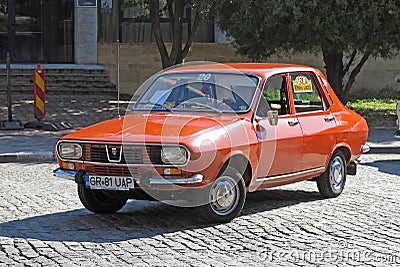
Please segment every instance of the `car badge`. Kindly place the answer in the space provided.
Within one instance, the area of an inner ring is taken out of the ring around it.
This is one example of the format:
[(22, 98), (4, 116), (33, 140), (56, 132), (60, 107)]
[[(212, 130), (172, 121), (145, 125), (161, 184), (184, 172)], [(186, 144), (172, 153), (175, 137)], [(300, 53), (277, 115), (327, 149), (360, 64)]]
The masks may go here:
[(117, 148), (113, 147), (111, 153), (112, 151), (112, 155), (115, 156), (117, 155)]

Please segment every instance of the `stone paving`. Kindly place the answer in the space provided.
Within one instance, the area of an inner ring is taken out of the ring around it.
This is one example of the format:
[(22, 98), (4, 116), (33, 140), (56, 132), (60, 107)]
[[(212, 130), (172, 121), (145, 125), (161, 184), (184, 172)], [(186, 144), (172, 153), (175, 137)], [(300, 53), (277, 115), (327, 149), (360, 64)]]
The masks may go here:
[(0, 164), (0, 266), (195, 266), (307, 266), (311, 265), (388, 266), (400, 265), (400, 206), (398, 202), (398, 191), (400, 187), (400, 154), (372, 154), (363, 156), (358, 175), (349, 177), (343, 194), (336, 199), (320, 199), (314, 182), (305, 182), (249, 194), (242, 216), (227, 224), (207, 224), (199, 221), (195, 211), (185, 208), (177, 208), (158, 202), (131, 201), (118, 213), (111, 215), (97, 215), (84, 210), (77, 196), (76, 185), (70, 181), (53, 178), (52, 174), (55, 164)]
[[(75, 128), (80, 128), (94, 124), (117, 116), (118, 104), (116, 96), (98, 95), (46, 95), (46, 115), (44, 119), (45, 121), (56, 122), (65, 121), (71, 124)], [(24, 124), (30, 121), (37, 121), (34, 117), (34, 106), (33, 95), (16, 94), (12, 96), (13, 110), (13, 120), (19, 120)], [(8, 113), (6, 97), (5, 95), (0, 95), (0, 121), (5, 121), (8, 117)], [(121, 114), (124, 114), (129, 101), (121, 101), (120, 105), (121, 109)]]
[[(118, 112), (118, 106), (117, 97), (104, 95), (47, 95), (46, 106), (46, 115), (43, 121), (52, 122), (67, 122), (73, 126), (73, 130), (67, 130), (56, 132), (28, 129), (20, 131), (0, 131), (0, 154), (8, 153), (27, 152), (53, 152), (57, 139), (62, 136), (73, 131), (108, 119), (115, 118)], [(35, 121), (33, 110), (33, 95), (17, 94), (13, 96), (13, 120), (19, 120), (24, 124), (28, 122)], [(5, 95), (0, 95), (0, 121), (6, 121), (8, 117), (7, 103)], [(125, 100), (120, 100), (120, 114), (124, 115), (129, 102), (129, 97), (125, 96)]]

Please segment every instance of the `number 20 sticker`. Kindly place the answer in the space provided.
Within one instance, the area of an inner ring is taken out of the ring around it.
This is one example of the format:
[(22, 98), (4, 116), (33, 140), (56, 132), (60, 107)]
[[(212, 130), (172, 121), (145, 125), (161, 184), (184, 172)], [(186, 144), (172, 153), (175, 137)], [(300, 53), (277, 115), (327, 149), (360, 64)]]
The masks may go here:
[(200, 74), (197, 79), (199, 81), (207, 81), (211, 78), (211, 74)]

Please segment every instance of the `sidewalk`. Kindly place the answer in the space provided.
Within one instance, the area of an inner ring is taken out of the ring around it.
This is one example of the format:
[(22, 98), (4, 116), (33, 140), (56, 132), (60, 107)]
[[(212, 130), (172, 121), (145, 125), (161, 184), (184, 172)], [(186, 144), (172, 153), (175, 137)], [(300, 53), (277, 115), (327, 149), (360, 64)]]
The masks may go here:
[(400, 138), (395, 138), (394, 135), (396, 128), (394, 127), (390, 129), (388, 128), (374, 128), (370, 129), (369, 133), (368, 142), (367, 144), (369, 145), (371, 149), (370, 154), (400, 154)]
[[(46, 103), (46, 121), (65, 121), (73, 125), (73, 130), (69, 130), (57, 132), (49, 132), (38, 130), (6, 131), (0, 131), (0, 163), (11, 162), (47, 162), (55, 160), (54, 153), (55, 145), (58, 138), (72, 131), (115, 117), (117, 113), (117, 103), (116, 98), (100, 95), (69, 95), (65, 96), (59, 95), (48, 95)], [(378, 154), (383, 153), (400, 153), (400, 139), (394, 138), (394, 134), (395, 128), (390, 129), (386, 128), (384, 129), (370, 129), (368, 144), (371, 148), (370, 153)], [(23, 95), (17, 95), (13, 97), (13, 120), (19, 120), (24, 124), (29, 121), (34, 121), (33, 112), (33, 100), (29, 99), (33, 96)], [(0, 121), (7, 119), (7, 112), (5, 96), (0, 96)], [(124, 114), (129, 101), (121, 101), (121, 114)]]
[[(117, 116), (118, 110), (117, 96), (97, 95), (46, 95), (46, 115), (43, 121), (56, 122), (68, 122), (73, 126), (73, 130), (68, 130), (55, 132), (27, 129), (20, 131), (0, 131), (0, 163), (11, 162), (42, 162), (55, 160), (54, 152), (56, 141), (62, 136), (76, 130)], [(13, 120), (19, 120), (24, 124), (31, 121), (36, 121), (33, 114), (33, 95), (16, 94), (12, 96), (13, 110)], [(5, 95), (0, 95), (0, 121), (7, 121), (7, 104)], [(120, 101), (120, 113), (124, 114), (129, 101)]]

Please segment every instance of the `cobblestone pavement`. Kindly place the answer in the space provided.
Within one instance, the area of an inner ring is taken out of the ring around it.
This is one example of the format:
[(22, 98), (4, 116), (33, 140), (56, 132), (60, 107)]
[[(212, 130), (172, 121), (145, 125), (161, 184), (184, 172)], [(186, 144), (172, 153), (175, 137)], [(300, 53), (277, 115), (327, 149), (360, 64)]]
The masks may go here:
[(400, 265), (400, 206), (398, 202), (398, 193), (400, 186), (400, 155), (379, 155), (363, 155), (358, 175), (349, 177), (345, 190), (340, 197), (333, 199), (320, 199), (314, 182), (305, 182), (260, 192), (249, 194), (242, 216), (226, 224), (206, 224), (197, 220), (195, 212), (189, 209), (172, 207), (159, 202), (131, 201), (119, 213), (112, 215), (96, 215), (82, 208), (77, 196), (75, 184), (71, 181), (52, 178), (52, 172), (56, 164), (0, 164), (0, 266), (18, 265), (23, 266), (163, 266), (242, 266), (281, 265), (288, 266), (331, 265), (377, 266)]

